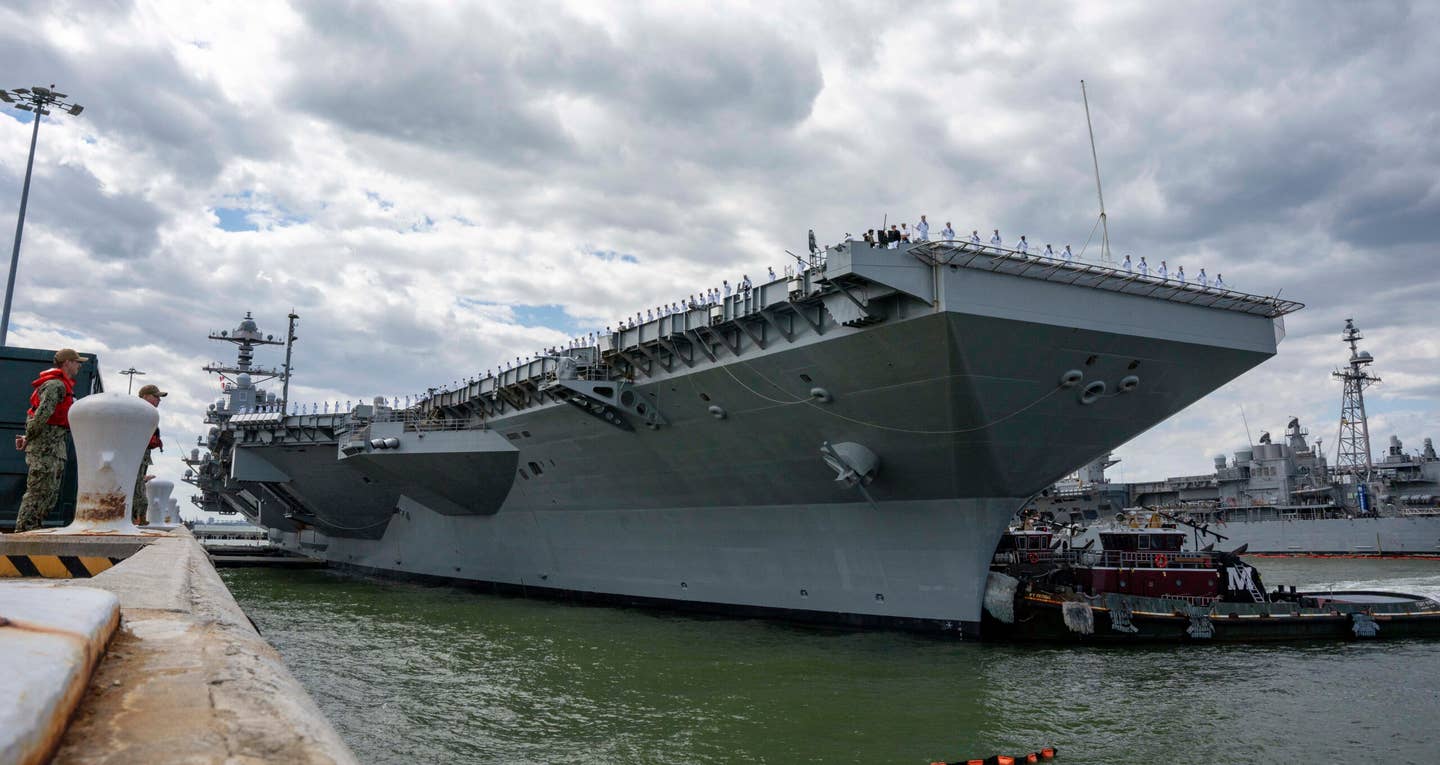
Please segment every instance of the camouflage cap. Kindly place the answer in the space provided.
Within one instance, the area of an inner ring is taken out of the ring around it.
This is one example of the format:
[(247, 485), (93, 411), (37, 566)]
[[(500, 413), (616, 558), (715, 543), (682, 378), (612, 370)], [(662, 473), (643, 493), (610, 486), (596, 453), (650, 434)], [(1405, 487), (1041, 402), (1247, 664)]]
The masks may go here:
[(161, 391), (157, 385), (152, 384), (148, 384), (141, 387), (137, 395), (142, 398), (148, 395), (159, 397), (164, 397), (168, 395), (168, 392)]
[(80, 356), (74, 349), (68, 348), (63, 348), (56, 352), (54, 358), (54, 363), (58, 366), (63, 363), (69, 361), (77, 361), (82, 363), (89, 362), (88, 358)]

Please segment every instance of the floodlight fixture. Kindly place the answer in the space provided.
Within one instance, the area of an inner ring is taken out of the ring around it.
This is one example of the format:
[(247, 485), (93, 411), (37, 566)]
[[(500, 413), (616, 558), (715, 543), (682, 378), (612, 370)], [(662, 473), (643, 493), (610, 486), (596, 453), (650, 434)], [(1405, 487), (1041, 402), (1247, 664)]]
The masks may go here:
[(63, 101), (69, 97), (51, 87), (37, 86), (0, 91), (0, 100), (14, 105), (16, 109), (34, 113), (31, 142), (23, 186), (8, 278), (2, 313), (0, 313), (0, 349), (7, 345), (8, 329), (18, 265), (18, 261), (28, 200), (39, 127), (43, 117), (52, 114), (48, 107), (55, 106), (73, 116), (79, 115), (83, 110), (83, 106)]

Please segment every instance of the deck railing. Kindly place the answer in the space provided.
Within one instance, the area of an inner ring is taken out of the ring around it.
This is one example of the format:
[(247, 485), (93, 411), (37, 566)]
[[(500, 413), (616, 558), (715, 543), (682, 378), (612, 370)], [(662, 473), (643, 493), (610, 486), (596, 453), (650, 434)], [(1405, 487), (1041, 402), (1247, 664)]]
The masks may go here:
[(1037, 550), (1017, 549), (996, 554), (996, 560), (1001, 563), (1026, 564), (1033, 566), (1058, 566), (1105, 567), (1130, 569), (1143, 568), (1190, 570), (1205, 569), (1214, 569), (1216, 564), (1212, 556), (1204, 552), (1181, 551), (1051, 550), (1047, 549)]
[(1303, 307), (1302, 303), (1211, 286), (1125, 271), (1111, 266), (1065, 260), (1006, 248), (961, 241), (930, 241), (910, 245), (907, 252), (929, 265), (977, 269), (1137, 295), (1200, 306), (1260, 315), (1278, 319)]

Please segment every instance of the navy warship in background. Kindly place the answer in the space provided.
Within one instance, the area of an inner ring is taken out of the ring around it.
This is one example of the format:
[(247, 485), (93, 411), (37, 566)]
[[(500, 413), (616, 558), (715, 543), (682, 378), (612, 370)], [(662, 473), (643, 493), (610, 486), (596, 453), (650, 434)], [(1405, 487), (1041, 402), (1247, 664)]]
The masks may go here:
[(1214, 456), (1214, 473), (1168, 477), (1164, 480), (1128, 483), (1110, 482), (1104, 471), (1118, 462), (1105, 455), (1031, 500), (1021, 515), (1039, 522), (1058, 522), (1076, 531), (1074, 544), (1081, 545), (1119, 526), (1148, 523), (1155, 510), (1176, 521), (1209, 529), (1186, 543), (1196, 548), (1217, 543), (1228, 550), (1243, 546), (1251, 554), (1339, 556), (1440, 556), (1440, 461), (1431, 439), (1425, 438), (1420, 453), (1408, 453), (1398, 437), (1391, 435), (1386, 454), (1378, 461), (1373, 460), (1363, 390), (1380, 379), (1368, 371), (1375, 358), (1357, 346), (1363, 335), (1348, 318), (1340, 339), (1350, 347), (1346, 364), (1332, 375), (1344, 384), (1335, 465), (1328, 463), (1319, 438), (1312, 442), (1297, 416), (1289, 419), (1282, 442), (1274, 442), (1269, 432), (1262, 432), (1259, 442), (1236, 451), (1229, 460), (1223, 455)]
[(211, 408), (204, 452), (190, 455), (198, 506), (207, 512), (240, 513), (265, 529), (276, 546), (367, 572), (455, 580), (521, 593), (808, 620), (978, 634), (987, 573), (996, 544), (1018, 508), (1056, 480), (1165, 419), (1273, 355), (1296, 303), (961, 242), (916, 242), (885, 250), (850, 241), (820, 251), (795, 273), (725, 299), (601, 335), (593, 346), (567, 349), (398, 407), (382, 399), (341, 412), (307, 412), (259, 386), (265, 376), (288, 386), (289, 363), (277, 371), (253, 366), (254, 346), (286, 342), (261, 334), (252, 318), (213, 338), (239, 345), (239, 363), (208, 368), (227, 376), (224, 396)]

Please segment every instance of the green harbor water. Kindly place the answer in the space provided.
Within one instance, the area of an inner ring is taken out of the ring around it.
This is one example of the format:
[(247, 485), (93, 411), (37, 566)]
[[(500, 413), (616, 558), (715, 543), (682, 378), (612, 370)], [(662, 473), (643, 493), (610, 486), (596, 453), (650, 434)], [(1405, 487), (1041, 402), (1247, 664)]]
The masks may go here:
[[(752, 620), (714, 618), (489, 596), (458, 588), (397, 583), (320, 570), (229, 569), (221, 573), (239, 602), (364, 763), (925, 763), (1058, 746), (1062, 763), (1438, 762), (1440, 747), (1440, 641), (1140, 648), (1022, 647), (917, 637), (900, 633), (827, 631)], [(1258, 560), (1267, 585), (1386, 589), (1440, 595), (1440, 561)]]

